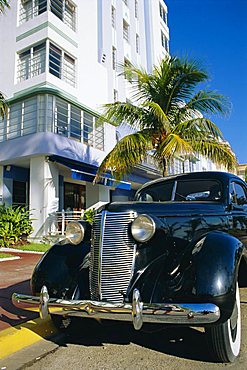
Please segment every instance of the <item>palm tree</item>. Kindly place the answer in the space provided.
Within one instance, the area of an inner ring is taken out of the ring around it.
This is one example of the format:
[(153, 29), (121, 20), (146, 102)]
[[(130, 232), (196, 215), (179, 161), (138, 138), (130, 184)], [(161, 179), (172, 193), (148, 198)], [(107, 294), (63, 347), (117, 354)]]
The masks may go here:
[(8, 114), (8, 105), (3, 94), (0, 91), (0, 116), (3, 120), (5, 116), (6, 118)]
[(8, 0), (0, 0), (0, 13), (3, 13), (5, 9), (5, 8), (9, 8), (10, 7), (9, 2)]
[(132, 98), (135, 103), (125, 102), (117, 102), (104, 105), (104, 113), (100, 119), (101, 123), (105, 121), (118, 126), (124, 122), (134, 129), (130, 134), (122, 138), (102, 162), (98, 170), (95, 181), (99, 180), (101, 174), (109, 170), (119, 179), (125, 174), (131, 172), (134, 166), (144, 160), (147, 156), (148, 151), (152, 151), (154, 158), (162, 171), (163, 176), (167, 175), (168, 166), (175, 157), (194, 157), (199, 153), (218, 164), (225, 165), (228, 170), (235, 167), (236, 159), (228, 144), (224, 140), (220, 130), (209, 118), (211, 114), (226, 114), (230, 112), (230, 104), (228, 99), (214, 91), (196, 90), (197, 86), (208, 79), (208, 74), (197, 62), (175, 57), (166, 57), (149, 75), (145, 70), (137, 68), (131, 65), (123, 67), (123, 74), (130, 82), (133, 94)]

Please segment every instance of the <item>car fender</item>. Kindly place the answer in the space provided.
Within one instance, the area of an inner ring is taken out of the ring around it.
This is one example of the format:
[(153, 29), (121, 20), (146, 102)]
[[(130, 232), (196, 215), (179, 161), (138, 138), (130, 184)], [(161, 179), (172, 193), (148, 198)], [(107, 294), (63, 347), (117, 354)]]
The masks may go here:
[(39, 293), (43, 285), (47, 286), (50, 297), (71, 298), (75, 289), (78, 284), (78, 277), (80, 272), (80, 268), (83, 263), (85, 257), (88, 253), (90, 249), (90, 243), (88, 242), (78, 244), (80, 245), (75, 245), (59, 243), (52, 246), (44, 255), (38, 263), (35, 268), (32, 275), (31, 284), (32, 293), (35, 295)]
[(179, 301), (204, 301), (211, 300), (215, 297), (221, 297), (225, 295), (234, 296), (237, 277), (237, 272), (243, 251), (243, 244), (235, 237), (223, 232), (212, 231), (208, 233), (195, 242), (191, 243), (181, 255), (176, 265), (172, 264), (173, 255), (168, 258), (165, 254), (154, 260), (144, 270), (140, 272), (132, 283), (129, 292), (129, 297), (136, 286), (138, 288), (145, 302), (164, 302), (168, 300)]
[(192, 263), (195, 268), (195, 278), (194, 293), (199, 296), (204, 295), (209, 295), (215, 297), (233, 293), (235, 294), (236, 283), (238, 276), (238, 270), (243, 251), (243, 244), (234, 236), (221, 232), (213, 231), (215, 232), (210, 232), (203, 237), (197, 242), (192, 250)]

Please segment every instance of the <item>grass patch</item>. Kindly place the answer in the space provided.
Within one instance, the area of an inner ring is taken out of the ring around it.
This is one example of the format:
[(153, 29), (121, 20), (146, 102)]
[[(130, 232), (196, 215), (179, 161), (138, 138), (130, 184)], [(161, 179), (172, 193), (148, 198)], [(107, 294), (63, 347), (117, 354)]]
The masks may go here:
[(0, 259), (10, 258), (11, 257), (15, 257), (15, 256), (10, 254), (4, 253), (0, 253)]
[(28, 244), (13, 246), (13, 248), (20, 250), (30, 251), (45, 252), (52, 246), (48, 244), (30, 243), (28, 243)]

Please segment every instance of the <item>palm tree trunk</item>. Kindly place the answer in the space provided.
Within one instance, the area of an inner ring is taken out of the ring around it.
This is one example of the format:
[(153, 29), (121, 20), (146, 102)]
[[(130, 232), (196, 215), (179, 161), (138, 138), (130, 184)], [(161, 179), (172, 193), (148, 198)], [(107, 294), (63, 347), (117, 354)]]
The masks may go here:
[(169, 176), (168, 175), (168, 169), (166, 157), (165, 159), (163, 156), (162, 161), (163, 167), (163, 171), (162, 173), (163, 177)]

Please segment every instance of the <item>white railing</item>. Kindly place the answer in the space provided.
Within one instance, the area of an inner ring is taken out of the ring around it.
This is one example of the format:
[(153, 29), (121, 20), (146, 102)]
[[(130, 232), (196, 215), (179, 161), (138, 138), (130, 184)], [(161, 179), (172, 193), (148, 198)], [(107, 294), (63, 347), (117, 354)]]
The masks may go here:
[(70, 28), (74, 31), (76, 31), (76, 7), (73, 3), (68, 0), (21, 0), (20, 5), (20, 11), (19, 18), (20, 24), (24, 23), (31, 19), (40, 15), (48, 10), (60, 19)]
[(97, 211), (103, 207), (107, 202), (99, 201), (91, 206), (85, 210), (77, 211), (68, 211), (62, 210), (61, 212), (57, 211), (50, 214), (48, 220), (49, 225), (48, 232), (49, 236), (55, 236), (60, 235), (64, 237), (67, 224), (71, 221), (83, 219), (84, 213), (86, 211), (92, 210)]
[(17, 81), (19, 82), (32, 78), (45, 72), (46, 66), (46, 48), (45, 43), (43, 43), (38, 47), (33, 47), (26, 51), (27, 52), (21, 53), (19, 55), (17, 71)]
[(61, 212), (56, 212), (49, 214), (49, 226), (48, 231), (49, 235), (65, 235), (65, 230), (68, 223), (68, 222), (81, 219), (83, 218), (84, 211), (66, 211), (62, 210)]

